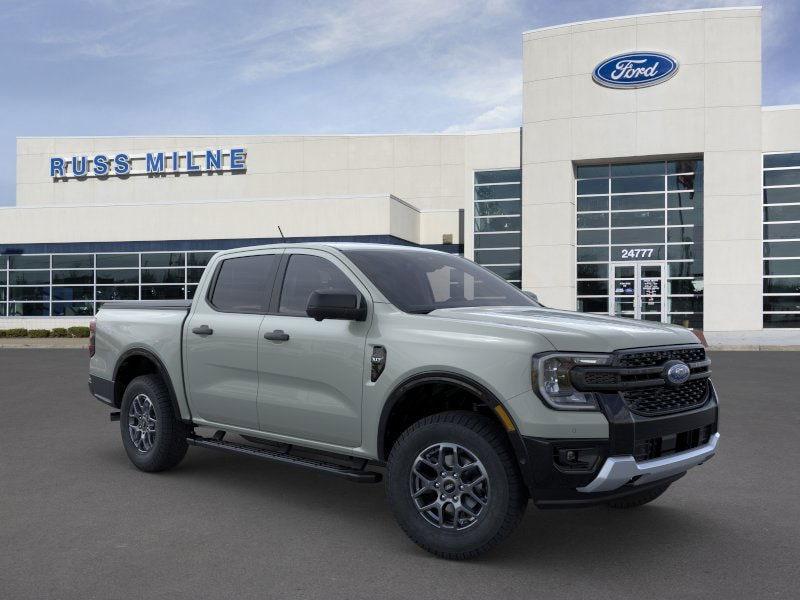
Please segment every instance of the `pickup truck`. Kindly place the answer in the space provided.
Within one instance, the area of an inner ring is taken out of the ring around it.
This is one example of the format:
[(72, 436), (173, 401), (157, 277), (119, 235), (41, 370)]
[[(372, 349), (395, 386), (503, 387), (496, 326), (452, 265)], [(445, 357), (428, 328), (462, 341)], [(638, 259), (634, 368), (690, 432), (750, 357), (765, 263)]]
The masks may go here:
[(718, 443), (718, 403), (705, 350), (691, 331), (678, 326), (547, 308), (488, 270), (458, 256), (416, 247), (346, 243), (307, 243), (252, 247), (219, 252), (211, 259), (191, 301), (107, 302), (91, 324), (89, 391), (112, 408), (111, 421), (119, 420), (124, 449), (134, 465), (145, 472), (175, 468), (192, 445), (274, 461), (363, 482), (379, 482), (385, 473), (388, 503), (399, 525), (414, 542), (431, 553), (449, 559), (473, 558), (499, 543), (517, 526), (529, 501), (540, 508), (577, 507), (601, 504), (617, 508), (639, 507), (657, 498), (688, 471), (713, 457)]

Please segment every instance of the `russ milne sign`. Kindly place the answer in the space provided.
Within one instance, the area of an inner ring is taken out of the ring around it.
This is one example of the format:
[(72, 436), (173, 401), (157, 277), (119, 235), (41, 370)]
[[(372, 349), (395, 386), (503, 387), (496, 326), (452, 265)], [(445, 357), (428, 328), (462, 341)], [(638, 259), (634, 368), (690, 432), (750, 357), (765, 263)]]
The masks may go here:
[(231, 172), (242, 172), (246, 170), (246, 150), (242, 148), (232, 148), (228, 150), (220, 149), (197, 151), (148, 152), (144, 154), (132, 155), (125, 153), (117, 153), (112, 155), (100, 154), (89, 156), (51, 157), (49, 164), (50, 177), (57, 179), (120, 177), (132, 175), (153, 175)]
[(663, 82), (675, 75), (678, 69), (678, 64), (675, 59), (665, 54), (653, 52), (632, 52), (611, 57), (602, 62), (594, 69), (593, 76), (594, 81), (600, 85), (611, 88), (640, 88), (655, 85)]

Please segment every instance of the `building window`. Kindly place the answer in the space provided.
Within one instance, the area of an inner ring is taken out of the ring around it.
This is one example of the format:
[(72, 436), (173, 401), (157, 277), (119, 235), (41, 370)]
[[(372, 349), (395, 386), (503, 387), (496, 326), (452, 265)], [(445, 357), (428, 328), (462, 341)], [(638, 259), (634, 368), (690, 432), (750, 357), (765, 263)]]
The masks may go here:
[(474, 175), (474, 218), (473, 222), (474, 246), (474, 259), (476, 263), (494, 272), (516, 286), (521, 288), (521, 169), (507, 169), (506, 170), (476, 171)]
[(214, 251), (190, 252), (168, 252), (0, 255), (0, 316), (42, 316), (87, 317), (93, 315), (103, 302), (113, 300), (140, 300), (191, 299), (203, 272)]
[(673, 160), (632, 163), (613, 163), (576, 166), (577, 304), (579, 311), (674, 323), (693, 328), (703, 327), (703, 160)]
[(800, 328), (800, 153), (764, 154), (763, 162), (763, 328)]

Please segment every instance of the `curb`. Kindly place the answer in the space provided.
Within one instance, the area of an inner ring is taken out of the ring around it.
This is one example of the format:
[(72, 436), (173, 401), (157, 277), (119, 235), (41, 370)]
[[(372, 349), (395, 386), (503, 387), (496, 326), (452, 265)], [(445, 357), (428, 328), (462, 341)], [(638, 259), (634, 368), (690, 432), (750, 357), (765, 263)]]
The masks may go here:
[(88, 338), (0, 338), (0, 349), (88, 349)]

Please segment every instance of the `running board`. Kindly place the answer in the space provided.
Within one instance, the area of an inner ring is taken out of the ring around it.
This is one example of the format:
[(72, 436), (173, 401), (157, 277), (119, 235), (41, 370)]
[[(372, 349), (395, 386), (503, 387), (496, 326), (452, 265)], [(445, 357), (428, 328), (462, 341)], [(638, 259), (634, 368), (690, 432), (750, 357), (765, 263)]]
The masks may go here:
[(322, 460), (291, 455), (286, 452), (276, 450), (259, 448), (242, 444), (197, 436), (187, 436), (187, 443), (195, 446), (220, 450), (236, 454), (250, 456), (305, 468), (341, 477), (357, 483), (379, 483), (382, 479), (382, 474)]

